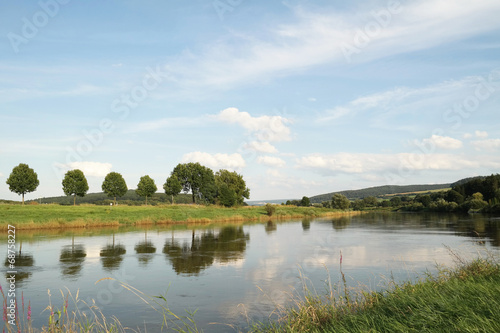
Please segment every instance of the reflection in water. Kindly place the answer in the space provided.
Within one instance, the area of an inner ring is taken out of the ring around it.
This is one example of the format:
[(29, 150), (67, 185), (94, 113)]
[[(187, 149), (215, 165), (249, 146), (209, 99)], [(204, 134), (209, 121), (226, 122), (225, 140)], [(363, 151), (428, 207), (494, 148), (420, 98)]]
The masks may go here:
[(163, 252), (172, 265), (177, 274), (197, 275), (203, 270), (207, 268), (213, 264), (215, 260), (226, 263), (243, 258), (246, 248), (246, 244), (249, 239), (249, 235), (244, 233), (243, 227), (237, 227), (229, 226), (222, 228), (217, 235), (212, 231), (205, 232), (199, 237), (195, 237), (195, 231), (193, 231), (190, 243), (185, 242), (182, 244), (175, 240), (173, 234), (171, 239), (167, 239), (163, 248)]
[(302, 221), (302, 227), (303, 231), (306, 231), (310, 229), (311, 221), (311, 219), (309, 218), (304, 218)]
[(74, 237), (73, 235), (71, 245), (66, 245), (62, 248), (59, 260), (62, 268), (62, 274), (70, 277), (77, 278), (82, 268), (82, 265), (87, 255), (84, 246), (80, 244), (74, 245)]
[[(21, 252), (22, 244), (21, 243), (19, 252), (15, 256), (15, 263), (14, 265), (16, 273), (16, 286), (22, 286), (22, 283), (27, 281), (32, 274), (30, 267), (33, 267), (34, 261), (33, 255), (27, 254)], [(4, 262), (4, 266), (10, 271), (10, 264), (8, 254)], [(9, 279), (11, 274), (7, 273), (4, 276)]]
[(145, 232), (145, 240), (140, 242), (136, 244), (134, 249), (138, 255), (138, 259), (140, 264), (146, 266), (153, 257), (153, 254), (156, 253), (156, 248), (151, 241), (148, 241), (147, 236), (147, 229)]
[(345, 229), (350, 225), (351, 221), (351, 217), (349, 216), (345, 216), (341, 217), (332, 219), (332, 225), (335, 230), (339, 231)]
[(277, 229), (277, 225), (276, 223), (272, 221), (268, 221), (265, 227), (265, 229), (266, 233), (270, 234), (276, 231)]
[(113, 233), (113, 243), (104, 247), (100, 252), (101, 260), (104, 269), (108, 271), (112, 271), (118, 269), (120, 265), (123, 260), (123, 256), (126, 252), (125, 246), (119, 244), (115, 244), (115, 236)]

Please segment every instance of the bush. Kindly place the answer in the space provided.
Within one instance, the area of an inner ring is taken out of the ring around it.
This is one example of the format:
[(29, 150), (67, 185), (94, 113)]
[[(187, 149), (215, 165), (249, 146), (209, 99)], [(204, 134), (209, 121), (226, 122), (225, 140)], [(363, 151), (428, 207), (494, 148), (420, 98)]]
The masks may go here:
[(273, 205), (269, 203), (267, 203), (264, 207), (265, 210), (268, 216), (272, 216), (275, 212), (276, 211), (276, 207)]

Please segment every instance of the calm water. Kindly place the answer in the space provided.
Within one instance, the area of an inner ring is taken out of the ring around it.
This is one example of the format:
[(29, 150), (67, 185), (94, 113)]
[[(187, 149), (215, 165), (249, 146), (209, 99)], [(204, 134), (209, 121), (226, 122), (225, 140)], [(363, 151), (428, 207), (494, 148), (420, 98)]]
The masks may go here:
[[(341, 250), (343, 257), (342, 268), (352, 286), (363, 285), (373, 290), (384, 285), (384, 276), (392, 276), (398, 281), (412, 279), (425, 270), (435, 270), (435, 263), (450, 264), (454, 263), (445, 246), (466, 254), (486, 250), (500, 254), (500, 218), (477, 216), (410, 214), (368, 214), (362, 216), (313, 220), (298, 220), (281, 223), (272, 223), (189, 228), (110, 229), (63, 231), (57, 233), (31, 232), (17, 233), (17, 247), (22, 246), (21, 254), (17, 253), (17, 294), (24, 293), (25, 301), (31, 300), (35, 325), (46, 324), (47, 313), (40, 314), (49, 302), (49, 288), (53, 305), (62, 306), (61, 290), (67, 289), (89, 303), (93, 299), (106, 316), (116, 315), (124, 326), (141, 327), (147, 322), (148, 332), (157, 331), (162, 318), (134, 295), (110, 279), (95, 284), (100, 278), (111, 277), (127, 283), (149, 295), (166, 294), (170, 309), (177, 314), (185, 314), (184, 309), (198, 310), (195, 316), (198, 327), (207, 332), (236, 332), (226, 323), (243, 330), (247, 325), (247, 317), (253, 320), (265, 320), (277, 305), (285, 305), (288, 299), (287, 293), (300, 288), (299, 269), (320, 294), (324, 289), (328, 271), (334, 284), (339, 282), (339, 262)], [(1, 243), (0, 255), (7, 258), (6, 234)], [(3, 265), (0, 285), (6, 286), (7, 265)]]

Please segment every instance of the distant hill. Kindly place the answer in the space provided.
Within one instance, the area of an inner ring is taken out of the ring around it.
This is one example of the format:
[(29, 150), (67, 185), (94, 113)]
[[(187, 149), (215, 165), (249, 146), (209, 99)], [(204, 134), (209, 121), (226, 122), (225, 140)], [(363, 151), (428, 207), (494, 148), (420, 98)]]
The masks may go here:
[[(83, 197), (77, 197), (76, 202), (78, 204), (83, 204), (85, 203), (101, 205), (109, 205), (109, 203), (113, 201), (113, 198), (108, 197), (105, 193), (101, 192), (102, 193), (90, 193)], [(28, 201), (26, 202), (28, 203), (33, 201), (41, 203), (55, 203), (65, 205), (73, 205), (73, 196), (58, 196), (56, 197), (46, 197)], [(117, 203), (134, 204), (143, 204), (145, 200), (144, 198), (137, 195), (134, 190), (128, 190), (126, 194), (122, 197), (117, 198)], [(170, 197), (168, 197), (163, 193), (155, 193), (152, 197), (148, 197), (148, 204), (165, 203), (170, 202)], [(192, 196), (189, 194), (180, 194), (174, 198), (176, 203), (192, 203)]]
[(311, 203), (322, 203), (320, 202), (331, 200), (333, 194), (341, 194), (352, 200), (365, 198), (370, 196), (379, 197), (387, 195), (430, 191), (450, 188), (451, 184), (432, 184), (427, 185), (406, 185), (402, 186), (396, 185), (388, 185), (368, 188), (356, 190), (351, 190), (341, 191), (323, 194), (311, 197), (310, 198)]

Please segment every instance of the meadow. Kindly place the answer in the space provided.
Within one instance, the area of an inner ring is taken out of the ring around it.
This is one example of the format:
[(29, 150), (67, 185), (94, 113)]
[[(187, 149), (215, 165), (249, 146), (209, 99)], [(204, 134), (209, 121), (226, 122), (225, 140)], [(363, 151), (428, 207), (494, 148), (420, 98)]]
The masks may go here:
[(288, 206), (277, 206), (273, 216), (268, 216), (264, 207), (252, 206), (227, 208), (219, 206), (185, 205), (128, 206), (124, 205), (112, 206), (85, 205), (73, 206), (66, 206), (54, 204), (40, 205), (21, 205), (1, 204), (0, 209), (0, 228), (6, 229), (10, 223), (18, 229), (42, 229), (75, 228), (136, 225), (153, 225), (185, 223), (237, 222), (242, 221), (267, 221), (271, 219), (284, 219), (308, 217), (316, 217), (339, 216), (347, 214), (357, 214), (357, 212), (345, 212), (335, 209)]

